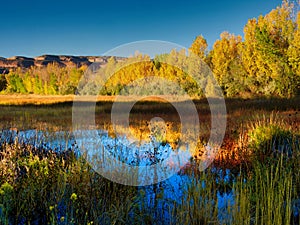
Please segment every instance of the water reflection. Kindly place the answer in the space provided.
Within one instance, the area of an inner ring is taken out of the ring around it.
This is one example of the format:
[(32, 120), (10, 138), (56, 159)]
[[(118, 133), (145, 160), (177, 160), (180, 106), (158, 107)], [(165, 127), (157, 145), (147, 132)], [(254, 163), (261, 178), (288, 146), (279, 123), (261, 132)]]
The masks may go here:
[[(16, 142), (29, 144), (38, 149), (51, 150), (59, 152), (67, 150), (72, 150), (78, 155), (84, 156), (94, 170), (106, 177), (110, 178), (114, 181), (125, 184), (133, 184), (136, 186), (156, 183), (161, 179), (165, 180), (179, 171), (191, 158), (191, 154), (188, 150), (189, 146), (183, 145), (175, 149), (167, 142), (162, 142), (154, 136), (149, 140), (144, 140), (136, 141), (128, 139), (126, 135), (109, 135), (109, 132), (105, 130), (79, 130), (71, 132), (60, 131), (54, 132), (31, 130), (20, 131), (14, 130), (3, 130), (0, 136), (0, 142), (12, 143)], [(125, 176), (129, 179), (124, 181)]]
[[(99, 155), (99, 149), (103, 150), (97, 160), (101, 160), (101, 154), (104, 152), (117, 159), (121, 162), (133, 166), (139, 166), (143, 167), (156, 164), (160, 162), (166, 162), (170, 163), (172, 158), (175, 162), (178, 158), (178, 154), (181, 150), (186, 153), (187, 160), (191, 155), (188, 151), (188, 146), (182, 149), (175, 149), (167, 142), (160, 142), (157, 138), (154, 142), (148, 139), (133, 142), (124, 135), (112, 135), (106, 130), (99, 129), (97, 130), (83, 130), (71, 132), (62, 131), (52, 132), (33, 130), (26, 130), (22, 131), (14, 130), (3, 130), (0, 134), (0, 143), (6, 142), (11, 143), (17, 142), (29, 144), (38, 149), (50, 149), (56, 151), (60, 151), (71, 150), (80, 155), (86, 154), (88, 156)], [(182, 204), (182, 198), (185, 204), (194, 204), (186, 197), (192, 183), (196, 183), (197, 191), (201, 192), (201, 188), (205, 188), (208, 184), (202, 183), (200, 188), (198, 179), (188, 175), (176, 173), (164, 181), (157, 184), (147, 186), (139, 187), (139, 191), (143, 191), (144, 195), (140, 196), (140, 204), (145, 204), (149, 209), (153, 209), (161, 215), (153, 215), (160, 217), (165, 224), (171, 221), (172, 210), (174, 210), (174, 204)], [(215, 200), (217, 204), (219, 221), (227, 222), (231, 220), (231, 216), (228, 210), (228, 205), (233, 206), (235, 201), (234, 192), (230, 188), (230, 192), (222, 192), (218, 191)], [(226, 175), (221, 182), (216, 179), (216, 183), (225, 182), (228, 178), (231, 172), (226, 170)], [(155, 174), (148, 173), (148, 177), (142, 177), (142, 179), (147, 179), (152, 182)], [(293, 207), (294, 215), (298, 215), (299, 206), (295, 204)], [(222, 173), (222, 171), (212, 169), (212, 173)], [(114, 171), (114, 176), (120, 176), (119, 171)], [(157, 171), (157, 175), (166, 171)], [(141, 179), (138, 175), (137, 179)], [(202, 201), (207, 201), (203, 198)]]

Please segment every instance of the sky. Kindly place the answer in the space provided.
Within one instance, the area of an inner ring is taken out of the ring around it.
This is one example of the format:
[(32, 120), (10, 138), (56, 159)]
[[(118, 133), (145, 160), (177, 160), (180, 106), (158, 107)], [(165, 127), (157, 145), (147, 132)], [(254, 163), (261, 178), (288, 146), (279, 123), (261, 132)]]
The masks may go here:
[(202, 35), (207, 41), (210, 48), (224, 30), (237, 35), (243, 35), (243, 29), (249, 18), (257, 18), (260, 14), (264, 15), (281, 4), (281, 0), (241, 0), (237, 1), (223, 0), (187, 0), (183, 1), (167, 0), (153, 0), (149, 1), (137, 0), (118, 1), (86, 0), (65, 0), (53, 0), (49, 1), (37, 0), (0, 0), (1, 9), (0, 16), (1, 31), (0, 36), (0, 57), (22, 56), (33, 57), (45, 54), (82, 55), (102, 55), (106, 52), (120, 45), (141, 40), (158, 40), (171, 42), (188, 48), (197, 35)]

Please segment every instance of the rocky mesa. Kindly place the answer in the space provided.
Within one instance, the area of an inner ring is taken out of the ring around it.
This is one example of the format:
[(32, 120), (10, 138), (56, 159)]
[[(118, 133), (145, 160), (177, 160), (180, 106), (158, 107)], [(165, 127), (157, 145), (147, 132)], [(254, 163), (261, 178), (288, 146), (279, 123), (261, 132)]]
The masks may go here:
[[(106, 64), (108, 60), (111, 56), (82, 56), (60, 55), (43, 55), (33, 58), (32, 58), (21, 56), (16, 56), (8, 58), (0, 57), (0, 74), (7, 73), (12, 69), (18, 68), (29, 68), (32, 66), (42, 67), (46, 66), (50, 63), (55, 63), (61, 66), (62, 67), (75, 67), (88, 66), (93, 63), (95, 62), (100, 66), (102, 66)], [(116, 57), (117, 60), (122, 60), (122, 57)]]

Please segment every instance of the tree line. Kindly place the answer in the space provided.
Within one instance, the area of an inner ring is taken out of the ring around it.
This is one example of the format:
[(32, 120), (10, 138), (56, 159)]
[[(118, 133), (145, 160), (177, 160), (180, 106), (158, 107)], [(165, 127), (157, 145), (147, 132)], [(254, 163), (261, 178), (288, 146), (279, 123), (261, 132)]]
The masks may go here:
[[(87, 72), (88, 68), (84, 67), (79, 68), (61, 67), (54, 63), (42, 68), (35, 67), (25, 70), (19, 68), (11, 71), (7, 74), (0, 76), (0, 89), (4, 93), (60, 94), (58, 95), (73, 94), (79, 90), (83, 94), (100, 94), (104, 95), (129, 94), (143, 94), (186, 93), (192, 96), (206, 96), (213, 95), (219, 91), (216, 84), (206, 73), (206, 67), (195, 60), (186, 60), (187, 54), (191, 59), (193, 54), (204, 61), (213, 73), (224, 95), (228, 97), (250, 97), (265, 96), (292, 97), (300, 94), (300, 19), (299, 4), (294, 4), (284, 0), (281, 5), (266, 15), (262, 15), (257, 18), (249, 19), (244, 28), (244, 37), (234, 35), (224, 31), (209, 51), (205, 38), (201, 35), (197, 36), (190, 47), (189, 52), (173, 50), (169, 53), (157, 56), (153, 59), (146, 55), (137, 54), (120, 62), (111, 57), (105, 67), (95, 74)], [(150, 78), (154, 76), (163, 78), (179, 85), (162, 85), (163, 80)], [(189, 74), (197, 70), (201, 71), (201, 78), (196, 81)], [(180, 67), (171, 66), (175, 64)]]
[(283, 1), (282, 5), (273, 10), (265, 16), (260, 16), (257, 18), (249, 19), (244, 28), (244, 39), (240, 36), (236, 36), (227, 32), (223, 32), (218, 40), (214, 43), (212, 50), (206, 53), (207, 45), (205, 40), (202, 36), (198, 36), (195, 40), (190, 49), (201, 57), (208, 63), (226, 96), (267, 96), (290, 97), (299, 94), (300, 86), (300, 20), (299, 3), (292, 4), (287, 1)]
[(28, 69), (18, 68), (14, 70), (11, 70), (8, 74), (2, 75), (2, 84), (0, 79), (0, 91), (2, 88), (2, 93), (14, 93), (27, 94), (50, 95), (61, 95), (74, 94), (77, 88), (78, 83), (81, 77), (86, 69), (86, 67), (82, 67), (78, 68), (74, 67), (61, 67), (55, 63), (50, 63), (45, 67), (32, 67)]

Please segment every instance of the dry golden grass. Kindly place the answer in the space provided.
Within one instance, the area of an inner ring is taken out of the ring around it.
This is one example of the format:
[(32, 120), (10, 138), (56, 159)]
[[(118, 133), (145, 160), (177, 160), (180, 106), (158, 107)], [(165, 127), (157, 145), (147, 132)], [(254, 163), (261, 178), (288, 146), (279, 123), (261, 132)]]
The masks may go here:
[(66, 95), (60, 96), (62, 95), (40, 95), (30, 94), (26, 95), (22, 94), (2, 94), (0, 97), (0, 105), (28, 105), (26, 104), (42, 105), (71, 102), (74, 100), (84, 101), (88, 101), (107, 102), (113, 102), (116, 100), (120, 102), (124, 102), (140, 100), (146, 102), (167, 102), (166, 98), (172, 101), (178, 101), (185, 100), (185, 97), (181, 97), (176, 98), (169, 96), (149, 96), (145, 97), (135, 96), (117, 96), (119, 97), (113, 96), (84, 96)]
[(73, 101), (74, 97), (73, 95), (62, 96), (50, 95), (45, 96), (39, 95), (31, 95), (33, 94), (25, 95), (19, 95), (13, 94), (15, 95), (0, 95), (0, 104), (3, 105), (19, 105), (34, 104), (38, 105), (45, 104), (50, 104), (66, 102)]

